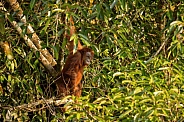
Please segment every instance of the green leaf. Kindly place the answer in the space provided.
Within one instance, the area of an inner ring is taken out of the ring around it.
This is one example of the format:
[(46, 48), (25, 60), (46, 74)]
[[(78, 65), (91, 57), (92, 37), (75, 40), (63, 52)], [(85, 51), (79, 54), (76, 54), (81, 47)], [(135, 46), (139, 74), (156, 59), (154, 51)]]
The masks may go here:
[(0, 31), (3, 35), (5, 32), (5, 26), (4, 28), (5, 21), (4, 16), (0, 16)]
[[(36, 51), (36, 57), (39, 58), (40, 58), (40, 52), (38, 51)], [(31, 60), (30, 58), (29, 60)], [(31, 56), (32, 58), (32, 55)]]
[(10, 83), (12, 79), (11, 75), (8, 75), (8, 80)]
[(11, 69), (13, 73), (14, 71), (15, 66), (13, 60), (11, 63)]
[(117, 76), (120, 76), (124, 74), (121, 72), (117, 72), (113, 74), (113, 78)]
[(119, 118), (120, 119), (121, 119), (125, 118), (128, 114), (132, 112), (134, 110), (127, 110), (126, 112), (122, 112), (124, 113), (120, 115)]
[(149, 107), (144, 111), (145, 117), (146, 118), (150, 116), (154, 113), (154, 108), (153, 107)]
[(40, 85), (36, 85), (36, 89), (38, 93), (39, 92), (41, 94), (43, 94), (42, 87), (41, 89)]
[(121, 8), (124, 9), (125, 9), (125, 7), (126, 3), (125, 5), (126, 0), (119, 0), (120, 2)]
[(37, 0), (31, 0), (30, 2), (30, 6), (31, 10), (32, 10), (35, 4), (35, 1)]
[(74, 45), (73, 52), (74, 54), (77, 50), (78, 46), (78, 38), (76, 34), (74, 37)]
[(50, 23), (50, 19), (48, 20), (47, 21), (44, 27), (40, 32), (41, 33), (46, 33), (47, 32), (47, 28), (48, 28)]
[(64, 49), (67, 44), (67, 40), (68, 39), (64, 38), (62, 44), (62, 49)]
[(99, 50), (97, 46), (96, 45), (92, 45), (92, 49), (94, 50), (95, 54), (99, 54)]
[(139, 60), (138, 61), (146, 70), (147, 68), (143, 61)]
[(80, 38), (83, 43), (88, 46), (92, 45), (86, 40), (82, 38)]
[(79, 36), (88, 41), (89, 41), (88, 37), (82, 34), (78, 34)]
[(105, 98), (103, 97), (99, 97), (101, 98), (97, 98), (93, 103), (100, 103), (102, 100), (103, 102)]
[(174, 21), (169, 25), (174, 26), (172, 25), (176, 26), (174, 25), (180, 25), (184, 26), (184, 22), (178, 21)]
[(161, 91), (155, 91), (157, 92), (153, 92), (155, 96), (160, 95), (158, 94), (163, 94), (165, 92)]
[(159, 70), (169, 70), (171, 68), (169, 67), (163, 67), (161, 68), (157, 69)]
[(143, 91), (143, 88), (139, 87), (138, 87), (134, 90), (134, 94), (137, 94)]
[(57, 61), (59, 57), (59, 53), (56, 47), (52, 45), (51, 46), (51, 47), (54, 51), (54, 56), (56, 59)]
[(118, 0), (114, 0), (112, 4), (110, 5), (110, 9), (114, 8), (114, 7), (116, 4)]
[(129, 80), (124, 80), (123, 79), (122, 84), (127, 83), (131, 83), (133, 81)]
[(78, 121), (80, 118), (80, 113), (78, 111), (77, 116)]

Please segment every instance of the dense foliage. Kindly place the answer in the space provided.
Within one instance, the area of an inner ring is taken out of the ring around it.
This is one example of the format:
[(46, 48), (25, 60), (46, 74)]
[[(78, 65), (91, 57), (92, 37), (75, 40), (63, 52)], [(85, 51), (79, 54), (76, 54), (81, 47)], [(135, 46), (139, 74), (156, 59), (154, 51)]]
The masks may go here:
[[(45, 109), (38, 109), (43, 106), (37, 106), (38, 110), (31, 113), (33, 117), (30, 119), (29, 114), (31, 110), (10, 110), (9, 107), (15, 107), (24, 104), (29, 104), (38, 100), (52, 98), (55, 94), (54, 89), (51, 85), (54, 79), (43, 66), (39, 60), (39, 55), (34, 54), (33, 49), (29, 48), (25, 42), (8, 21), (5, 17), (5, 13), (0, 10), (0, 29), (1, 43), (6, 41), (10, 44), (13, 58), (8, 58), (2, 47), (0, 50), (0, 96), (1, 118), (6, 118), (8, 113), (11, 112), (12, 116), (11, 120), (26, 121), (45, 121), (48, 119), (51, 121), (61, 120), (62, 121), (110, 121), (184, 121), (184, 60), (184, 33), (183, 29), (184, 23), (184, 2), (179, 0), (98, 0), (78, 0), (80, 1), (45, 0), (39, 1), (37, 0), (25, 1), (19, 1), (28, 21), (41, 39), (43, 48), (47, 48), (62, 67), (68, 53), (66, 46), (66, 39), (64, 39), (64, 31), (67, 27), (66, 22), (71, 14), (73, 16), (77, 30), (77, 38), (81, 40), (83, 44), (92, 48), (95, 53), (95, 57), (91, 65), (85, 69), (83, 81), (83, 91), (82, 96), (75, 105), (70, 103), (64, 106), (71, 106), (69, 110), (63, 114), (56, 110), (55, 106), (49, 106), (47, 109), (53, 114), (48, 115)], [(10, 13), (12, 18), (16, 19), (15, 14), (7, 2), (1, 3)], [(21, 29), (26, 30), (26, 26), (21, 25)], [(57, 67), (58, 72), (61, 69)]]

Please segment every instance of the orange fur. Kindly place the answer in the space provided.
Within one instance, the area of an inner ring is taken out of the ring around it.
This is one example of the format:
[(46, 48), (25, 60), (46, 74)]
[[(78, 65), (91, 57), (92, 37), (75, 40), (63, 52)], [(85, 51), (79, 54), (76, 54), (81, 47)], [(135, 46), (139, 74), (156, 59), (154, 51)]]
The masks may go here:
[[(57, 86), (59, 91), (59, 95), (62, 96), (73, 95), (79, 97), (81, 96), (82, 88), (82, 84), (81, 82), (83, 74), (84, 67), (88, 65), (92, 59), (94, 55), (94, 53), (90, 48), (84, 47), (81, 45), (80, 41), (78, 41), (77, 52), (73, 54), (74, 45), (74, 41), (69, 39), (71, 36), (76, 33), (76, 29), (74, 25), (74, 22), (72, 16), (71, 16), (69, 21), (70, 25), (69, 24), (70, 30), (69, 34), (65, 33), (65, 35), (68, 41), (68, 48), (70, 53), (69, 54), (63, 69), (56, 81)], [(87, 53), (88, 52), (90, 53)]]
[(90, 48), (84, 47), (83, 49), (79, 50), (75, 53), (74, 54), (70, 53), (67, 59), (63, 69), (61, 73), (59, 78), (57, 79), (56, 83), (58, 87), (59, 91), (59, 93), (61, 96), (72, 95), (79, 97), (81, 96), (82, 85), (81, 81), (83, 74), (83, 70), (86, 65), (84, 62), (86, 59), (86, 52), (91, 52), (91, 54), (90, 61), (93, 58), (94, 54), (92, 50)]

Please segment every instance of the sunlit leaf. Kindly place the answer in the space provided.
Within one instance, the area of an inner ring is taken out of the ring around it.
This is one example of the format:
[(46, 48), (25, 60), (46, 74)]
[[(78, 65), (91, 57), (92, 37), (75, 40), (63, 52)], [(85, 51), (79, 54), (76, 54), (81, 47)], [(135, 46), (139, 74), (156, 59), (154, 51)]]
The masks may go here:
[(161, 68), (157, 69), (159, 70), (167, 70), (171, 68), (169, 67), (163, 67)]
[(171, 25), (180, 25), (184, 26), (184, 22), (178, 21), (174, 21), (169, 25), (173, 26)]
[(123, 85), (125, 83), (131, 83), (133, 81), (129, 80), (124, 80), (122, 81)]
[(119, 76), (124, 74), (121, 72), (117, 72), (113, 74), (113, 77)]
[(138, 93), (142, 92), (142, 88), (141, 87), (137, 87), (134, 91), (134, 94), (138, 94)]
[(119, 118), (121, 119), (125, 117), (134, 110), (127, 110), (127, 111), (120, 115)]
[(157, 91), (153, 93), (155, 96), (160, 95), (158, 94), (163, 94), (165, 92), (161, 91)]

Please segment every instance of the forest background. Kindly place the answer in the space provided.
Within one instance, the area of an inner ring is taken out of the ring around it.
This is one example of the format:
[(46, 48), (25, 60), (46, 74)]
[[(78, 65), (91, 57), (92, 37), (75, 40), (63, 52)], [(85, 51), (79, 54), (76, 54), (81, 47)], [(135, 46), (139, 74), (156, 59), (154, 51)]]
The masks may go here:
[[(5, 121), (90, 121), (145, 121), (184, 121), (184, 43), (184, 33), (183, 29), (184, 23), (184, 2), (180, 0), (76, 0), (17, 0), (1, 0), (0, 3), (0, 93), (0, 119)], [(84, 72), (82, 97), (78, 99), (78, 103), (67, 103), (64, 107), (70, 107), (66, 113), (60, 113), (54, 103), (59, 100), (54, 99), (55, 91), (52, 87), (55, 74), (61, 70), (63, 66), (68, 53), (66, 46), (67, 41), (63, 36), (68, 27), (69, 16), (73, 16), (74, 24), (77, 30), (76, 34), (72, 37), (75, 41), (80, 40), (85, 45), (93, 49), (96, 54), (92, 63)]]

